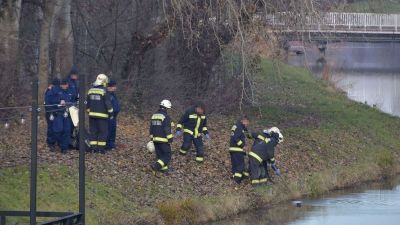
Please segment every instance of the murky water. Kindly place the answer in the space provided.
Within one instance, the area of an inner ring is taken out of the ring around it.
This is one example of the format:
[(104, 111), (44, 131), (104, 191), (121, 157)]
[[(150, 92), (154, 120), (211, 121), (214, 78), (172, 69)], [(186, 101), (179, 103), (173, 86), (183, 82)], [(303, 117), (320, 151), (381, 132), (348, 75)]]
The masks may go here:
[(289, 64), (302, 66), (306, 66), (318, 76), (328, 80), (347, 93), (348, 97), (356, 101), (364, 103), (377, 108), (385, 112), (396, 116), (400, 116), (400, 43), (336, 43), (328, 44), (326, 54), (321, 54), (315, 44), (309, 44), (293, 42), (291, 49), (298, 50), (305, 54), (291, 54), (288, 59)]
[(303, 207), (297, 207), (291, 204), (281, 206), (268, 210), (261, 210), (256, 212), (240, 215), (230, 220), (215, 223), (212, 225), (226, 225), (230, 224), (237, 225), (376, 225), (380, 224), (385, 225), (396, 225), (400, 224), (400, 178), (387, 182), (366, 184), (355, 189), (339, 191), (317, 200), (303, 200)]

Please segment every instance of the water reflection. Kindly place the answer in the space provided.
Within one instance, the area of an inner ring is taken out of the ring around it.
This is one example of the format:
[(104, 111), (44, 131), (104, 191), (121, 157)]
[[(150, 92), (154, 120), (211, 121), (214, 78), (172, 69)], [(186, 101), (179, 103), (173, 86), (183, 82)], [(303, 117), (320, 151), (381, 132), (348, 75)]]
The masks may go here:
[(289, 204), (281, 206), (268, 210), (261, 210), (256, 212), (240, 215), (231, 220), (214, 223), (214, 225), (226, 225), (230, 224), (239, 225), (362, 225), (374, 225), (378, 224), (391, 225), (398, 225), (400, 220), (400, 183), (400, 177), (387, 182), (366, 184), (360, 187), (335, 192), (317, 200), (303, 200), (303, 207), (299, 208)]
[(335, 43), (329, 44), (325, 56), (320, 53), (315, 44), (307, 44), (292, 42), (292, 50), (299, 52), (300, 51), (305, 54), (291, 54), (288, 59), (289, 64), (309, 67), (313, 73), (322, 78), (328, 79), (338, 87), (346, 92), (349, 98), (359, 102), (365, 103), (371, 106), (393, 115), (400, 116), (400, 44), (396, 43)]

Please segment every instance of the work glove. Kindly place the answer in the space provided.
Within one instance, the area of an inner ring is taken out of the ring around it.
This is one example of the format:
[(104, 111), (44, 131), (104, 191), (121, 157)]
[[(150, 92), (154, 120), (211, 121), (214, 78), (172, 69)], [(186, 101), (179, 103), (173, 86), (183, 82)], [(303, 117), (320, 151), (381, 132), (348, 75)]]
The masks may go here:
[(205, 134), (204, 136), (206, 140), (210, 140), (210, 135), (209, 134)]
[(176, 137), (178, 137), (182, 136), (183, 132), (181, 130), (177, 130), (179, 131), (176, 131)]
[(281, 175), (280, 169), (277, 169), (274, 171), (276, 173), (274, 174), (280, 177)]

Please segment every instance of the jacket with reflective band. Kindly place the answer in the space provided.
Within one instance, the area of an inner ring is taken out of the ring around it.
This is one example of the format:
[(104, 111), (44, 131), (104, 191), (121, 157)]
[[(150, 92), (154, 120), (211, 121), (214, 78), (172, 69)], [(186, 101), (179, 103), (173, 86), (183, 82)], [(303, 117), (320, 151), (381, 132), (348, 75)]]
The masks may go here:
[(207, 119), (205, 115), (198, 115), (195, 110), (195, 107), (192, 107), (189, 109), (183, 114), (178, 123), (177, 128), (178, 131), (183, 129), (184, 132), (193, 135), (195, 138), (200, 137), (201, 134), (208, 134), (207, 123)]
[(260, 141), (253, 145), (252, 148), (251, 152), (249, 154), (250, 157), (253, 157), (260, 161), (274, 161), (274, 158), (275, 148), (278, 143), (278, 139), (276, 138), (270, 137), (266, 137), (264, 141)]
[(107, 119), (113, 112), (113, 108), (111, 102), (109, 93), (107, 93), (106, 89), (102, 86), (96, 86), (90, 89), (89, 89), (87, 97), (87, 110), (89, 114), (89, 117)]
[(159, 109), (156, 113), (152, 115), (150, 123), (150, 137), (153, 142), (160, 143), (171, 143), (173, 139), (173, 135), (171, 131), (171, 123), (172, 125), (171, 119), (167, 113), (165, 109)]
[(251, 134), (249, 134), (249, 138), (254, 140), (253, 145), (253, 146), (261, 142), (266, 141), (264, 140), (271, 137), (263, 132), (251, 132)]
[(244, 150), (243, 149), (246, 143), (246, 133), (248, 132), (246, 127), (239, 121), (237, 121), (237, 122), (231, 129), (230, 146), (229, 151), (232, 152), (243, 152), (244, 154)]
[(58, 111), (59, 107), (57, 104), (60, 104), (61, 100), (61, 90), (59, 86), (50, 86), (52, 87), (48, 87), (45, 92), (44, 104), (46, 105), (45, 108), (46, 112), (54, 112)]

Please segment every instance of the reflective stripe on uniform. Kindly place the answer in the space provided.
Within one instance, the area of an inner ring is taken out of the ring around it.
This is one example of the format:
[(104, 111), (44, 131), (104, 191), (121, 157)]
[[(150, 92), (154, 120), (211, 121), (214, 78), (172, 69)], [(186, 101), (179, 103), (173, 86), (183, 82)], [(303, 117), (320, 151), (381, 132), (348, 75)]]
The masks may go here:
[(93, 112), (89, 112), (89, 117), (95, 117), (104, 118), (108, 118), (109, 116), (108, 114), (104, 113)]
[(168, 139), (167, 138), (159, 137), (154, 137), (151, 139), (155, 142), (166, 142), (164, 143), (168, 142)]
[(206, 116), (201, 116), (201, 120), (202, 118), (203, 120), (206, 119)]
[(156, 161), (158, 162), (156, 163), (160, 164), (160, 165), (162, 169), (165, 165), (165, 163), (161, 160), (160, 159)]
[(243, 175), (240, 173), (236, 173), (232, 176), (235, 177), (242, 178)]
[(261, 135), (258, 135), (257, 138), (263, 140), (265, 140), (265, 137)]
[(165, 119), (165, 115), (161, 114), (153, 114), (151, 119), (154, 120), (159, 120), (163, 121)]
[(111, 113), (115, 110), (112, 108), (107, 110), (109, 111), (107, 112)]
[(197, 118), (196, 126), (194, 130), (194, 136), (196, 139), (199, 135), (199, 129), (201, 121), (201, 118)]
[(244, 141), (240, 140), (237, 142), (237, 146), (238, 144), (239, 146), (243, 144), (243, 142)]
[(243, 148), (237, 147), (231, 147), (230, 146), (229, 151), (234, 152), (244, 152)]
[(202, 131), (205, 132), (203, 131), (208, 131), (207, 127), (203, 127)]
[(187, 154), (187, 151), (182, 149), (180, 151), (181, 154)]
[(177, 124), (177, 128), (183, 129), (181, 128), (183, 128), (182, 124)]
[(261, 182), (257, 179), (253, 180), (252, 179), (251, 184), (259, 184)]
[(100, 141), (96, 144), (99, 146), (106, 146), (106, 142), (100, 142)]
[(161, 171), (165, 171), (168, 170), (168, 166), (165, 166), (161, 168)]
[(89, 145), (93, 146), (98, 144), (98, 142), (96, 141), (91, 141), (90, 140)]
[(188, 129), (184, 129), (184, 132), (188, 133), (192, 135), (193, 135), (193, 131), (192, 131)]
[(259, 182), (260, 183), (265, 183), (269, 180), (266, 178), (262, 178), (264, 179), (260, 179)]
[(251, 175), (247, 172), (243, 172), (243, 176), (247, 177)]
[(251, 152), (250, 151), (249, 156), (251, 156), (256, 159), (257, 159), (261, 164), (263, 160), (262, 159), (260, 156), (253, 152)]
[(194, 159), (198, 162), (203, 162), (204, 161), (204, 157), (197, 157)]
[(192, 119), (197, 119), (198, 117), (198, 115), (196, 114), (193, 114), (189, 115), (189, 118)]
[(167, 134), (167, 139), (171, 139), (175, 136), (173, 134), (169, 134), (168, 136)]
[(89, 88), (88, 95), (94, 94), (99, 95), (103, 95), (105, 94), (105, 90), (97, 88), (91, 88), (90, 90)]

